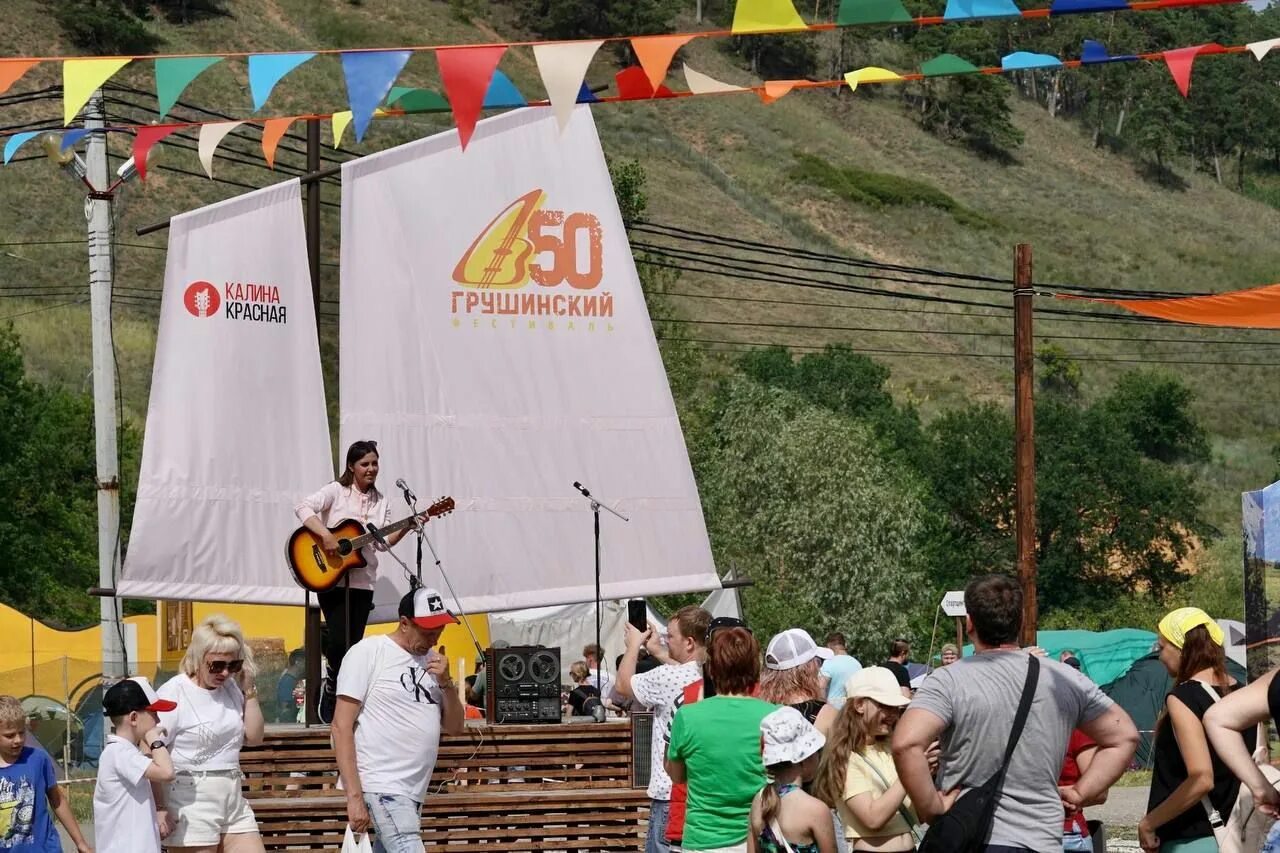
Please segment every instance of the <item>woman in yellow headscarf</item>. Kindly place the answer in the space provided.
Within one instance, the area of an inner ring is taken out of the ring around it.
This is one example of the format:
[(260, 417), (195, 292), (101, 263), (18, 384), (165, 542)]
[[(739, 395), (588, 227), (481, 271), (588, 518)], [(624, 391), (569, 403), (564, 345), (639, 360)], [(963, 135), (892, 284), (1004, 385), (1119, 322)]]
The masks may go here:
[[(1141, 849), (1166, 853), (1216, 853), (1218, 848), (1203, 800), (1206, 796), (1225, 821), (1237, 796), (1240, 783), (1209, 744), (1201, 721), (1212, 704), (1239, 686), (1226, 674), (1223, 630), (1202, 609), (1189, 607), (1172, 611), (1161, 620), (1158, 627), (1159, 658), (1176, 683), (1166, 699), (1165, 711), (1156, 727), (1153, 774), (1147, 813), (1138, 825)], [(1250, 753), (1255, 748), (1256, 730), (1243, 734)]]

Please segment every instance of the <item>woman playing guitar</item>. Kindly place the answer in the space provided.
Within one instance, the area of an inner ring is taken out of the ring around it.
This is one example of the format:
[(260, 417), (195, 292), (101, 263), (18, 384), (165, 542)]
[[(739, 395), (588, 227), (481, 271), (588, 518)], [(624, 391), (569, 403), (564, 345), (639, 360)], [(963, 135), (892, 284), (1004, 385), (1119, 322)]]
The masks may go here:
[[(379, 471), (379, 455), (375, 441), (355, 441), (346, 452), (346, 467), (341, 477), (301, 500), (295, 508), (295, 513), (302, 524), (320, 538), (326, 553), (332, 556), (338, 554), (339, 542), (327, 528), (347, 519), (357, 520), (366, 526), (371, 522), (379, 528), (392, 522), (390, 502), (375, 486)], [(322, 683), (317, 714), (325, 724), (331, 722), (336, 700), (336, 679), (343, 657), (350, 646), (362, 639), (373, 602), (373, 592), (378, 560), (374, 545), (368, 545), (361, 551), (368, 565), (350, 571), (342, 585), (316, 595), (329, 631), (324, 652), (328, 667), (327, 676)], [(407, 533), (407, 529), (387, 534), (387, 543), (393, 546)]]

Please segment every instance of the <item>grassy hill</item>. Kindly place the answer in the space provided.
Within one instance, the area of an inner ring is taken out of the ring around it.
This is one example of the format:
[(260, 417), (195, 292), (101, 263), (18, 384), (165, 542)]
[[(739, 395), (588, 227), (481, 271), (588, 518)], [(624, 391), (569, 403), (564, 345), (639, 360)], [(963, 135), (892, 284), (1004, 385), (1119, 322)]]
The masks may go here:
[[(1101, 287), (1181, 291), (1222, 291), (1280, 280), (1280, 211), (1219, 186), (1178, 163), (1188, 188), (1170, 191), (1144, 178), (1134, 161), (1092, 147), (1087, 133), (1027, 102), (1015, 104), (1015, 122), (1027, 137), (1011, 163), (983, 158), (922, 132), (890, 92), (871, 87), (852, 93), (800, 92), (766, 106), (750, 94), (600, 106), (594, 111), (606, 153), (615, 160), (638, 159), (647, 173), (648, 219), (670, 226), (899, 264), (1008, 276), (1015, 242), (1034, 245), (1037, 280)], [(818, 346), (836, 341), (867, 349), (929, 351), (930, 355), (877, 355), (893, 369), (892, 389), (928, 415), (947, 405), (974, 399), (1011, 400), (1012, 359), (972, 357), (1009, 353), (1012, 340), (947, 332), (1010, 333), (1010, 319), (969, 316), (978, 310), (857, 296), (684, 272), (664, 301), (689, 337), (702, 340)], [(1227, 534), (1213, 558), (1228, 565), (1235, 560), (1240, 491), (1270, 480), (1280, 390), (1268, 380), (1272, 365), (1238, 366), (1230, 362), (1266, 361), (1280, 337), (1270, 333), (1184, 329), (1095, 322), (1043, 314), (1036, 331), (1084, 361), (1086, 394), (1107, 387), (1117, 373), (1155, 359), (1201, 363), (1165, 365), (1196, 389), (1198, 410), (1214, 434), (1214, 461), (1202, 471), (1213, 519)], [(165, 52), (242, 51), (461, 43), (520, 37), (510, 5), (469, 0), (450, 3), (397, 0), (229, 0), (230, 15), (181, 26), (155, 22)], [(162, 285), (164, 234), (138, 239), (133, 228), (244, 190), (170, 170), (201, 171), (195, 153), (170, 145), (147, 183), (129, 185), (119, 206), (118, 284), (122, 287), (115, 327), (126, 412), (140, 425), (145, 415), (157, 306), (146, 294)], [(86, 279), (80, 190), (40, 160), (0, 168), (0, 286), (80, 287)], [(12, 318), (23, 340), (32, 375), (76, 387), (90, 387), (88, 308), (66, 298), (0, 299), (0, 319)], [(338, 61), (320, 57), (280, 83), (267, 110), (270, 114), (346, 108)], [(71, 54), (42, 0), (9, 0), (0, 54)], [(243, 117), (251, 111), (244, 62), (230, 59), (208, 72), (186, 93), (185, 102)], [(416, 116), (377, 122), (354, 154), (383, 149), (450, 126), (444, 117)], [(896, 176), (944, 194), (955, 205), (869, 204), (851, 185), (881, 182), (902, 191)], [(681, 54), (696, 69), (728, 81), (747, 84), (757, 79), (710, 40), (699, 40)], [(337, 300), (338, 210), (324, 208), (325, 300)], [(530, 98), (542, 93), (530, 50), (511, 49), (500, 66)], [(154, 98), (118, 92), (108, 111), (120, 121), (144, 120)], [(277, 178), (259, 168), (219, 160), (217, 177), (259, 187)], [(59, 99), (4, 108), (5, 125), (62, 114)], [(438, 87), (433, 59), (418, 53), (400, 83)], [(325, 319), (327, 386), (336, 405), (336, 324)], [(39, 67), (14, 88), (26, 92), (58, 83), (56, 67)], [(140, 90), (155, 91), (148, 62), (116, 78)], [(617, 66), (602, 52), (587, 78), (594, 86), (609, 82)], [(302, 169), (302, 156), (282, 150), (281, 174)], [(947, 297), (1006, 302), (995, 294), (947, 291)], [(1092, 310), (1039, 298), (1037, 308)], [(231, 142), (260, 161), (253, 139)], [(336, 204), (339, 187), (326, 183), (325, 200)], [(117, 161), (128, 153), (124, 140), (112, 141)], [(890, 331), (844, 331), (840, 326), (883, 327)], [(705, 344), (728, 359), (733, 346)], [(1230, 56), (1204, 62), (1254, 61)]]

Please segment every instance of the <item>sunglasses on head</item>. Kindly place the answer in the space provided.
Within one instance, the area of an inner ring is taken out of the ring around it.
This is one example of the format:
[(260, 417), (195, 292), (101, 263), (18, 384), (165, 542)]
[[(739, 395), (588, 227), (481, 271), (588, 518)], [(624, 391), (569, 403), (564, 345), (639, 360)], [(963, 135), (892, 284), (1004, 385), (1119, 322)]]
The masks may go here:
[(242, 670), (244, 662), (241, 658), (230, 661), (212, 661), (207, 663), (207, 668), (210, 673), (215, 675), (223, 673), (224, 671), (234, 675), (238, 673)]
[(742, 620), (731, 617), (716, 617), (710, 623), (705, 638), (705, 642), (709, 644), (712, 637), (718, 631), (729, 628), (743, 628), (749, 633), (753, 633), (751, 629)]

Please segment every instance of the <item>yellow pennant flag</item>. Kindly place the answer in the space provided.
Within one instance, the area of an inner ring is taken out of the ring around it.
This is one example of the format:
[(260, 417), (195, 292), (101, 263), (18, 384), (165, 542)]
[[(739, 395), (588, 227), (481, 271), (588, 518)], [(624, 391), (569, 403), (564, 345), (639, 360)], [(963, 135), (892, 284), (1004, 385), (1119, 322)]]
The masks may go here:
[(353, 120), (353, 114), (351, 110), (347, 110), (333, 113), (331, 117), (333, 140), (333, 147), (337, 148), (341, 145), (341, 141), (346, 129)]
[(852, 92), (856, 90), (859, 84), (866, 83), (880, 83), (903, 80), (900, 75), (892, 71), (878, 67), (865, 67), (843, 75)]
[(63, 61), (64, 115), (64, 125), (69, 125), (95, 91), (113, 75), (132, 61), (131, 58), (105, 58), (101, 59), (77, 59)]
[(807, 29), (805, 22), (797, 12), (791, 0), (738, 0), (732, 24), (732, 32), (736, 34)]

